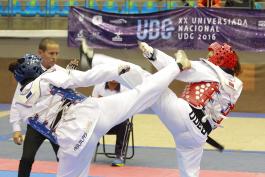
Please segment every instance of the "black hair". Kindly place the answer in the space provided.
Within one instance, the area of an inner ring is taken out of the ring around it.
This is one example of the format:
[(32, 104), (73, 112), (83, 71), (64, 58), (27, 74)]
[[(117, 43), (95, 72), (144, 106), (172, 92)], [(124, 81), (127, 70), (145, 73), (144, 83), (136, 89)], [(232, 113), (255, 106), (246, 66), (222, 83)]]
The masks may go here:
[(8, 70), (12, 73), (14, 73), (14, 71), (16, 68), (18, 64), (17, 62), (13, 62), (9, 64)]
[[(117, 85), (114, 90), (118, 92), (120, 92), (120, 83), (117, 83)], [(105, 89), (109, 89), (108, 82), (106, 82), (105, 85)]]
[(235, 75), (235, 74), (233, 70), (228, 68), (220, 67), (223, 71), (233, 76)]

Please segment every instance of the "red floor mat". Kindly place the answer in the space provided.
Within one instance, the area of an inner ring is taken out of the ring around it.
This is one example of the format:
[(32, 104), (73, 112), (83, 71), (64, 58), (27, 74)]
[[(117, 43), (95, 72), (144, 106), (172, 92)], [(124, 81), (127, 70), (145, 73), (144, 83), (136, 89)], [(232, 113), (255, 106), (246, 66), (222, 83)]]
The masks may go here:
[[(153, 177), (179, 177), (177, 169), (154, 168), (142, 167), (129, 166), (121, 167), (111, 167), (110, 165), (106, 165), (92, 164), (91, 169), (91, 174), (89, 174), (93, 176), (108, 177), (144, 177), (148, 176)], [(257, 177), (265, 177), (265, 173), (256, 173), (240, 172), (216, 171), (202, 170), (200, 174), (201, 177)], [(45, 173), (56, 173), (57, 166), (57, 162), (40, 161), (36, 161), (33, 167), (32, 172)], [(0, 159), (0, 170), (11, 171), (16, 171), (18, 167), (18, 160), (2, 159)]]

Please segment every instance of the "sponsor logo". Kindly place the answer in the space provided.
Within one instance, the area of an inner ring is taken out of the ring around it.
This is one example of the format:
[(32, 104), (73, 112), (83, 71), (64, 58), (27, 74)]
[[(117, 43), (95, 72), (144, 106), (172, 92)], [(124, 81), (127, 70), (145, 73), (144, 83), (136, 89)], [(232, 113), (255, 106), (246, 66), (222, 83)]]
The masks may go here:
[(81, 29), (77, 34), (76, 39), (75, 37), (75, 41), (81, 41), (84, 37), (85, 39), (84, 33), (85, 32)]
[(198, 119), (193, 111), (190, 113), (189, 114), (190, 119), (194, 124), (199, 130), (200, 130), (203, 135), (205, 135), (207, 133), (199, 119)]
[(265, 28), (265, 21), (263, 20), (259, 20), (258, 23), (258, 27), (260, 27)]
[(114, 19), (116, 20), (111, 20), (110, 23), (117, 24), (126, 24), (127, 22), (127, 20), (123, 19)]
[(101, 33), (97, 31), (93, 31), (92, 34), (92, 36), (99, 36), (100, 34)]
[(123, 40), (123, 38), (119, 35), (123, 34), (119, 31), (116, 33), (115, 32), (116, 36), (112, 38), (112, 41), (118, 42), (122, 42)]
[(82, 136), (80, 140), (78, 142), (74, 147), (74, 151), (78, 150), (82, 145), (87, 137), (87, 133), (85, 132)]
[(103, 19), (102, 16), (96, 15), (97, 16), (93, 16), (92, 19), (92, 23), (97, 26), (103, 23)]
[(234, 83), (230, 82), (229, 83), (229, 87), (230, 85), (233, 89), (234, 87)]
[(90, 37), (88, 38), (92, 39), (96, 39), (100, 36), (100, 32), (98, 31), (92, 31), (92, 33)]
[(80, 14), (78, 17), (79, 22), (83, 22), (85, 17), (84, 18), (84, 14)]
[(175, 30), (175, 26), (174, 28), (173, 21), (169, 18), (167, 18), (162, 20), (154, 19), (150, 19), (138, 20), (137, 29), (137, 38), (142, 41), (147, 40), (168, 39), (171, 39), (169, 38), (173, 37), (173, 33)]

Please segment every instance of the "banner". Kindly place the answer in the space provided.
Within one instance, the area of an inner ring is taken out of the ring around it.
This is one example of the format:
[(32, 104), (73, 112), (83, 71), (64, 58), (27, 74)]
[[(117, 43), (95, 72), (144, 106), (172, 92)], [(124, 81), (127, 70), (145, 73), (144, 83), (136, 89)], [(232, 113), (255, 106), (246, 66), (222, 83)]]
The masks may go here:
[(156, 48), (164, 49), (168, 49), (172, 48), (176, 49), (207, 49), (208, 45), (215, 41), (228, 43), (238, 50), (255, 51), (265, 51), (265, 10), (236, 9), (204, 8), (180, 8), (173, 10), (147, 14), (133, 14), (128, 15), (108, 13), (79, 7), (72, 7), (69, 14), (68, 31), (68, 45), (71, 47), (78, 47), (80, 44), (80, 38), (85, 37), (93, 48), (132, 48), (137, 47), (137, 41), (144, 41)]

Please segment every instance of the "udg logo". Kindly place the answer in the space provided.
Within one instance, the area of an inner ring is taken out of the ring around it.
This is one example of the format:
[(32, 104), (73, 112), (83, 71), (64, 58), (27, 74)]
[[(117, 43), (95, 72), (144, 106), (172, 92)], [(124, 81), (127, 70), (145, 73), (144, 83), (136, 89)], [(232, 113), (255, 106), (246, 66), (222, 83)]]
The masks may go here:
[(137, 38), (140, 40), (147, 40), (145, 39), (153, 40), (158, 39), (161, 37), (163, 39), (168, 39), (172, 37), (172, 33), (175, 29), (171, 20), (171, 19), (168, 18), (161, 21), (156, 19), (152, 19), (148, 20), (147, 19), (143, 20), (138, 20), (137, 29)]
[(206, 131), (203, 126), (199, 119), (198, 119), (193, 111), (190, 113), (189, 114), (190, 120), (196, 125), (194, 126), (198, 126), (197, 127), (201, 132), (204, 136), (206, 133)]

